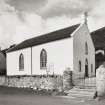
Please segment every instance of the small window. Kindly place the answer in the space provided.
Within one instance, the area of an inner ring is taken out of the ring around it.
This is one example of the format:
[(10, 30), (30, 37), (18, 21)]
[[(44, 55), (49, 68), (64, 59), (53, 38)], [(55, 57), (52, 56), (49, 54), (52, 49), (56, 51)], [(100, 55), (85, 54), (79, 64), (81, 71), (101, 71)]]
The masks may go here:
[(85, 53), (87, 56), (88, 52), (88, 45), (86, 41), (85, 46)]
[(81, 61), (79, 61), (79, 72), (81, 72)]
[(40, 55), (40, 69), (46, 69), (47, 67), (47, 53), (45, 49), (42, 49)]
[(91, 64), (91, 74), (93, 71), (93, 64)]
[(22, 53), (21, 53), (19, 57), (19, 70), (24, 70), (24, 57)]

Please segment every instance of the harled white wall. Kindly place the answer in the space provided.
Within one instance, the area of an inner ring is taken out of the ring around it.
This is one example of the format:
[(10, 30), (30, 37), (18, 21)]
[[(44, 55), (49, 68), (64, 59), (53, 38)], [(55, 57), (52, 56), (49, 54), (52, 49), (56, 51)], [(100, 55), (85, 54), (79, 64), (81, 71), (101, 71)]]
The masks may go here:
[[(74, 70), (75, 72), (79, 73), (79, 60), (80, 60), (82, 64), (81, 63), (82, 67), (81, 69), (83, 70), (81, 72), (85, 73), (85, 61), (87, 57), (88, 60), (89, 76), (95, 75), (95, 50), (94, 45), (92, 41), (92, 39), (90, 33), (86, 24), (85, 23), (81, 25), (79, 29), (75, 34), (73, 37), (73, 50), (74, 60), (73, 58)], [(87, 42), (88, 46), (88, 55), (85, 54), (85, 42)], [(93, 64), (93, 72), (91, 72), (91, 64)]]
[[(31, 48), (26, 48), (28, 49), (24, 49), (16, 51), (15, 51), (8, 53), (7, 54), (7, 75), (31, 75)], [(24, 56), (24, 70), (23, 71), (19, 71), (19, 55), (22, 53)]]
[[(82, 24), (74, 33), (73, 37), (60, 40), (51, 42), (48, 43), (35, 46), (32, 47), (32, 70), (31, 67), (31, 48), (28, 48), (12, 52), (8, 53), (7, 54), (7, 75), (31, 75), (31, 72), (33, 76), (34, 75), (46, 74), (46, 70), (41, 70), (40, 67), (40, 53), (42, 49), (45, 49), (47, 52), (47, 67), (50, 72), (50, 73), (61, 74), (62, 74), (65, 69), (69, 67), (72, 71), (74, 68), (74, 71), (78, 72), (78, 61), (81, 60), (82, 64), (82, 72), (85, 72), (85, 60), (87, 57), (88, 61), (89, 75), (94, 75), (95, 73), (95, 51), (94, 47), (90, 34), (86, 25), (87, 24)], [(19, 71), (19, 56), (22, 52), (24, 55), (25, 64), (25, 68), (24, 71)], [(85, 54), (85, 42), (89, 43), (88, 44), (88, 48), (89, 50), (88, 55)], [(93, 73), (91, 73), (91, 64), (93, 64)], [(74, 63), (74, 67), (73, 69), (73, 65)], [(73, 59), (74, 57), (74, 61)]]
[(68, 67), (70, 67), (72, 70), (73, 66), (73, 42), (72, 38), (69, 38), (61, 40), (48, 43), (32, 47), (32, 64), (33, 62), (32, 73), (33, 75), (38, 74), (38, 75), (41, 74), (46, 74), (46, 70), (40, 70), (40, 53), (42, 49), (45, 49), (47, 52), (47, 67), (51, 74), (52, 72), (53, 74), (53, 70), (55, 74), (62, 74), (64, 70)]
[[(62, 74), (64, 70), (68, 67), (73, 68), (73, 42), (72, 38), (66, 38), (66, 39), (55, 41), (48, 43), (40, 45), (34, 46), (32, 48), (32, 75), (35, 75), (46, 74), (46, 70), (40, 70), (40, 53), (43, 48), (47, 51), (47, 70), (49, 70), (51, 75), (54, 71), (55, 74)], [(28, 48), (24, 49), (7, 53), (7, 75), (31, 75), (31, 48)], [(24, 66), (24, 71), (19, 71), (19, 56), (22, 52), (24, 56), (24, 62), (25, 62), (24, 64), (25, 68)]]

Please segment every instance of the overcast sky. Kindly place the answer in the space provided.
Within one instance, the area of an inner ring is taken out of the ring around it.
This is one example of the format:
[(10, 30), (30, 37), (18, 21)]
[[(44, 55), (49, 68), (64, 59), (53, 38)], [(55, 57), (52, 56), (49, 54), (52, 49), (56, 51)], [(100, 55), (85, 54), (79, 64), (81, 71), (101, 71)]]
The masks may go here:
[(105, 0), (0, 0), (0, 46), (3, 48), (5, 48), (11, 45), (11, 44), (18, 43), (26, 39), (33, 37), (49, 32), (76, 24), (82, 22), (82, 15), (86, 10), (88, 13), (88, 24), (90, 31), (94, 30), (101, 27), (105, 26)]

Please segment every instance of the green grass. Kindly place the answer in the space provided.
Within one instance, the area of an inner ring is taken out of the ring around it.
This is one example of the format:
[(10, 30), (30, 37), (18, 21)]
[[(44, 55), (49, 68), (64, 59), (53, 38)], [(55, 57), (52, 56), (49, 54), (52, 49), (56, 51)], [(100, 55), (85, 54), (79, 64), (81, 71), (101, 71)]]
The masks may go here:
[(18, 88), (12, 87), (0, 86), (0, 94), (34, 94), (36, 92), (34, 90), (26, 88), (25, 89), (23, 88)]
[(58, 90), (44, 90), (46, 89), (39, 90), (35, 90), (28, 88), (20, 88), (12, 87), (0, 86), (0, 94), (4, 94), (2, 95), (6, 94), (7, 95), (19, 94), (23, 95), (21, 94), (26, 95), (47, 95), (45, 96), (50, 95), (57, 95), (58, 97), (58, 95), (62, 96), (63, 95), (68, 95), (66, 93), (62, 92), (58, 92)]

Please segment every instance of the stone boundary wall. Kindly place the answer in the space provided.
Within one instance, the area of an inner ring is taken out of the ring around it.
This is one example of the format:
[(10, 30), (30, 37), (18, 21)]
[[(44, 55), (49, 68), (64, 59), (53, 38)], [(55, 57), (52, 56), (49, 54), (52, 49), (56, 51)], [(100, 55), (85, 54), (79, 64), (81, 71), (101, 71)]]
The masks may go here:
[(59, 75), (53, 76), (49, 76), (43, 75), (41, 76), (0, 76), (0, 85), (3, 86), (16, 87), (21, 88), (25, 88), (40, 89), (57, 89), (62, 90), (63, 86), (63, 77)]

